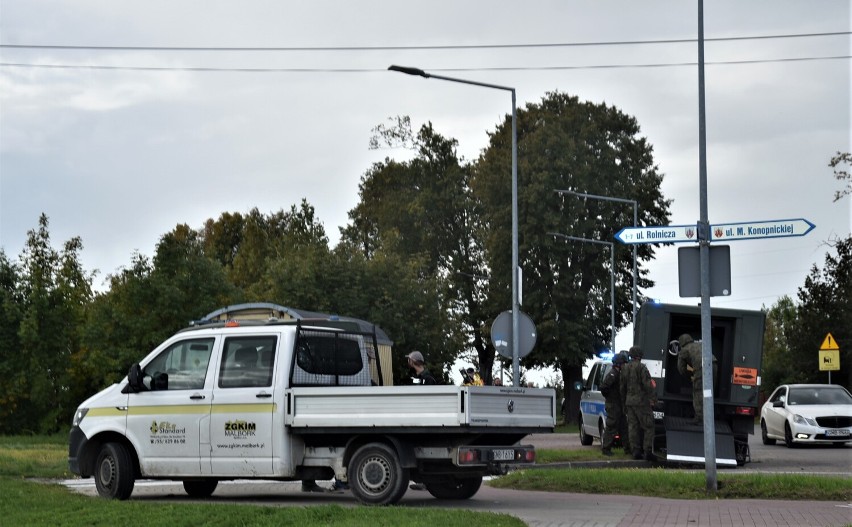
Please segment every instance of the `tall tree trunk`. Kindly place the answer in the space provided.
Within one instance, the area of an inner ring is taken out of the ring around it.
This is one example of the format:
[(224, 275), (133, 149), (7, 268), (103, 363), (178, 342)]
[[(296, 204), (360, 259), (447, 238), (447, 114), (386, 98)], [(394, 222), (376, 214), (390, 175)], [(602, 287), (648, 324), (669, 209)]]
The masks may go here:
[(582, 366), (574, 365), (564, 365), (561, 367), (564, 387), (565, 402), (560, 410), (563, 415), (565, 424), (578, 424), (580, 396), (580, 392), (574, 389), (575, 382), (582, 381)]

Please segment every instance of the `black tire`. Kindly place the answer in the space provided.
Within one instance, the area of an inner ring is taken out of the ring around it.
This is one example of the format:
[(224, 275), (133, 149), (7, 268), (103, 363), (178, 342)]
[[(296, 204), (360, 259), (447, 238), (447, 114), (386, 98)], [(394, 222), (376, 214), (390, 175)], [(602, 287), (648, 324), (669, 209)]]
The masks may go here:
[(776, 440), (768, 436), (766, 425), (764, 420), (761, 420), (761, 431), (762, 441), (764, 445), (776, 445)]
[(391, 505), (397, 503), (403, 496), (408, 488), (409, 476), (409, 470), (402, 467), (397, 454), (390, 446), (380, 443), (368, 443), (357, 450), (350, 460), (348, 467), (348, 482), (353, 495), (363, 503), (373, 505)]
[(133, 491), (135, 480), (135, 473), (132, 458), (127, 448), (123, 444), (111, 442), (103, 445), (97, 457), (94, 472), (94, 477), (98, 493), (101, 497), (122, 500), (129, 498)]
[(197, 498), (206, 498), (212, 495), (218, 484), (218, 480), (212, 479), (197, 479), (193, 480), (183, 480), (183, 486), (186, 492), (190, 497)]
[(785, 444), (787, 448), (794, 448), (797, 446), (794, 442), (791, 429), (789, 423), (785, 423)]
[(581, 445), (587, 446), (592, 445), (594, 438), (586, 433), (585, 432), (582, 413), (579, 417), (579, 429), (580, 441)]
[(450, 500), (463, 500), (471, 498), (477, 493), (481, 486), (482, 482), (482, 476), (468, 478), (461, 478), (451, 477), (437, 481), (425, 483), (426, 488), (429, 493), (436, 498)]

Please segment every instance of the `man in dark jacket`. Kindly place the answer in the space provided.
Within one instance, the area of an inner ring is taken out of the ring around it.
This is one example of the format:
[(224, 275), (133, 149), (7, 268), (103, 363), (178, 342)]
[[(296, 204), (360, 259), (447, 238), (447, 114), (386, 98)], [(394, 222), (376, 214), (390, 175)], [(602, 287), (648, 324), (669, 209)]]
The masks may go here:
[(425, 368), (425, 362), (422, 353), (418, 351), (413, 351), (407, 355), (408, 363), (409, 367), (413, 369), (418, 379), (420, 379), (420, 384), (427, 385), (436, 385), (438, 383), (434, 376)]
[(652, 454), (654, 430), (653, 407), (656, 397), (656, 391), (653, 381), (647, 368), (641, 361), (644, 352), (637, 346), (629, 348), (630, 362), (625, 365), (620, 375), (620, 388), (625, 394), (626, 411), (628, 423), (630, 445), (633, 449), (633, 459), (645, 459), (651, 461), (655, 458)]
[(608, 372), (601, 384), (601, 392), (605, 399), (606, 420), (604, 433), (602, 439), (602, 454), (606, 456), (612, 456), (612, 448), (617, 430), (620, 435), (626, 453), (630, 451), (624, 428), (626, 417), (624, 410), (624, 398), (620, 388), (620, 372), (627, 360), (627, 353), (623, 351), (613, 358), (612, 368)]

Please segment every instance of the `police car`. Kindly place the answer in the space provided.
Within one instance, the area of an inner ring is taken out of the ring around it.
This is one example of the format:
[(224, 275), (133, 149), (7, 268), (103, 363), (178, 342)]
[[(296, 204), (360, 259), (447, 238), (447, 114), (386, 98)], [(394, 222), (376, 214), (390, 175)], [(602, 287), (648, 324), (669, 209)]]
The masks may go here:
[[(612, 367), (612, 360), (596, 360), (592, 365), (584, 384), (578, 382), (576, 388), (581, 392), (580, 399), (580, 412), (578, 416), (580, 441), (585, 446), (592, 445), (595, 439), (602, 441), (606, 420), (605, 399), (599, 387)], [(621, 444), (621, 436), (616, 432), (615, 439), (616, 446)]]

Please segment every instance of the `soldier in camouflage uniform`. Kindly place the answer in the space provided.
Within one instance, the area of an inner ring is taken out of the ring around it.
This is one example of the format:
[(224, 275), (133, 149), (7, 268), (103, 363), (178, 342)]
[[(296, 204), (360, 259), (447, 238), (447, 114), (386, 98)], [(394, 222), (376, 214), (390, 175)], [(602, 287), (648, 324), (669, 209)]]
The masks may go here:
[(624, 411), (624, 396), (620, 389), (620, 372), (627, 360), (627, 353), (623, 351), (614, 357), (612, 367), (607, 374), (601, 384), (600, 390), (605, 399), (606, 420), (604, 433), (602, 439), (602, 455), (611, 456), (616, 431), (619, 432), (626, 453), (630, 452), (624, 426), (626, 419)]
[[(678, 370), (680, 374), (691, 378), (693, 387), (692, 391), (694, 414), (694, 423), (699, 424), (703, 423), (703, 380), (702, 357), (702, 345), (694, 341), (690, 334), (684, 334), (679, 337), (677, 342), (680, 349), (678, 353)], [(713, 356), (713, 379), (716, 375), (716, 358)]]
[(633, 449), (633, 459), (645, 459), (651, 461), (655, 458), (652, 453), (654, 432), (653, 405), (656, 398), (656, 392), (653, 381), (647, 368), (641, 361), (644, 352), (637, 346), (629, 348), (631, 361), (625, 365), (620, 374), (620, 388), (626, 395), (626, 410), (629, 432), (629, 442)]

